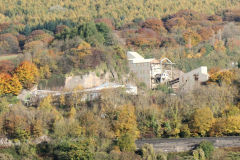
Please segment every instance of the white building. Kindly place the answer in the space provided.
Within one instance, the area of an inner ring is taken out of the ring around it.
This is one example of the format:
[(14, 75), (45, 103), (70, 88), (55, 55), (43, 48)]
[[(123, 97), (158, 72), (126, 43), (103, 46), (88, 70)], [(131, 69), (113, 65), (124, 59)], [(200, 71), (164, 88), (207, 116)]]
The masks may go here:
[(173, 64), (169, 59), (165, 58), (160, 60), (154, 59), (145, 59), (140, 55), (136, 52), (128, 51), (127, 54), (129, 65), (130, 71), (134, 73), (136, 77), (140, 82), (144, 82), (148, 88), (155, 88), (158, 84), (167, 82), (171, 80), (172, 80), (172, 66)]
[(139, 82), (144, 82), (148, 88), (154, 88), (159, 84), (163, 83), (167, 83), (172, 86), (173, 90), (179, 90), (185, 92), (185, 91), (189, 91), (200, 86), (202, 82), (206, 82), (207, 81), (209, 77), (206, 66), (202, 66), (187, 73), (184, 73), (181, 71), (173, 68), (173, 63), (169, 59), (165, 58), (159, 60), (155, 59), (145, 59), (140, 55), (136, 52), (127, 51), (127, 55), (129, 64), (130, 71), (134, 73)]
[(184, 92), (192, 90), (197, 88), (200, 87), (201, 83), (208, 81), (209, 77), (208, 73), (207, 68), (206, 66), (202, 66), (198, 68), (191, 71), (187, 73), (185, 73), (181, 76), (179, 78), (179, 87), (180, 91), (182, 91)]

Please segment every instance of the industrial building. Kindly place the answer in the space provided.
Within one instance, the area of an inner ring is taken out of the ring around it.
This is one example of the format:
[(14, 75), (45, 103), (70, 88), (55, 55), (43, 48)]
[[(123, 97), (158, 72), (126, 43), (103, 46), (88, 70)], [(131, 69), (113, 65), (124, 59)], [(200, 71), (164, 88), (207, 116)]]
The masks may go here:
[(209, 77), (206, 66), (202, 66), (187, 73), (184, 73), (173, 66), (174, 64), (167, 58), (159, 59), (146, 59), (140, 55), (136, 52), (128, 51), (127, 54), (128, 61), (130, 70), (135, 76), (139, 82), (141, 82), (145, 83), (147, 87), (153, 89), (157, 87), (157, 85), (162, 84), (168, 84), (173, 88), (180, 91), (184, 92), (189, 91), (197, 87), (200, 87), (201, 83), (207, 81)]

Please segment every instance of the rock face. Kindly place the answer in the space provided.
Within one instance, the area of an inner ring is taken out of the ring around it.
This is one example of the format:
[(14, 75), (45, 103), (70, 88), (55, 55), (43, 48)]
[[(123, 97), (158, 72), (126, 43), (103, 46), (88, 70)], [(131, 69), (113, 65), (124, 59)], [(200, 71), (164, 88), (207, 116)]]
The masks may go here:
[(99, 76), (94, 72), (89, 72), (91, 73), (80, 76), (71, 76), (66, 78), (65, 85), (64, 89), (73, 89), (79, 86), (79, 85), (83, 87), (84, 88), (92, 88), (100, 85), (104, 83), (109, 82), (112, 76), (111, 73), (107, 72), (106, 74)]
[(193, 149), (199, 144), (203, 141), (209, 141), (213, 143), (213, 144), (216, 148), (235, 147), (240, 147), (240, 137), (205, 137), (203, 138), (189, 138), (169, 139), (154, 139), (138, 140), (137, 139), (136, 144), (139, 149), (142, 145), (146, 143), (148, 144), (152, 144), (155, 151), (172, 152), (182, 152), (189, 151)]

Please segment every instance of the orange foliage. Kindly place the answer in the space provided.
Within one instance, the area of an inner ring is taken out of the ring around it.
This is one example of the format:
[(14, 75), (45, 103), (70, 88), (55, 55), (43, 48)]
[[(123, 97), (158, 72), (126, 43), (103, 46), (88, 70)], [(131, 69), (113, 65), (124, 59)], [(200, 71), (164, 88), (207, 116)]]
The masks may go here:
[(22, 62), (15, 70), (15, 73), (19, 79), (23, 86), (23, 87), (28, 89), (32, 87), (33, 87), (33, 85), (37, 83), (39, 77), (39, 73), (37, 68), (33, 63), (26, 61)]
[(225, 52), (226, 49), (224, 45), (224, 42), (220, 40), (216, 40), (214, 44), (214, 49), (219, 52)]
[(166, 29), (164, 27), (163, 23), (161, 19), (153, 18), (149, 19), (148, 19), (143, 23), (142, 27), (145, 28), (149, 28), (159, 33), (160, 32), (164, 31), (165, 33)]
[(169, 30), (171, 30), (177, 28), (184, 28), (186, 25), (187, 24), (185, 19), (182, 17), (176, 17), (172, 18), (168, 20), (167, 21), (165, 24), (166, 28)]
[(9, 73), (13, 71), (15, 67), (13, 63), (12, 62), (7, 60), (3, 60), (2, 62), (1, 60), (0, 67), (0, 73)]
[(141, 47), (145, 46), (149, 47), (153, 47), (156, 46), (154, 47), (160, 46), (161, 42), (161, 40), (158, 35), (154, 30), (147, 28), (140, 28), (137, 32), (138, 34), (134, 37), (129, 38), (127, 41), (128, 44), (137, 45), (135, 46)]
[(202, 39), (200, 35), (194, 31), (190, 30), (188, 30), (188, 31), (184, 33), (183, 37), (185, 41), (186, 45), (188, 48), (193, 48), (191, 47), (195, 46), (200, 43)]
[(147, 47), (151, 47), (158, 46), (161, 44), (161, 41), (153, 37), (149, 38), (151, 37), (147, 37), (139, 35), (133, 38), (129, 39), (128, 39), (127, 43), (130, 44), (135, 45), (139, 47), (143, 47), (143, 46)]
[(1, 23), (0, 26), (0, 32), (2, 32), (7, 29), (9, 28), (10, 24), (11, 23)]
[(36, 30), (32, 32), (30, 36), (28, 36), (27, 41), (28, 42), (40, 40), (41, 41), (45, 44), (48, 44), (53, 41), (54, 37), (47, 33), (42, 30)]
[(0, 53), (8, 54), (8, 53), (12, 54), (10, 53), (17, 53), (19, 50), (19, 43), (17, 37), (16, 37), (13, 35), (9, 33), (4, 34), (0, 35)]
[(17, 95), (19, 94), (22, 88), (22, 86), (18, 79), (18, 77), (16, 75), (12, 76), (10, 74), (4, 73), (0, 73), (0, 95), (10, 94)]
[(214, 74), (220, 71), (220, 68), (216, 67), (212, 68), (208, 71), (209, 76), (210, 75)]
[(202, 40), (205, 40), (203, 41), (208, 40), (209, 40), (209, 38), (213, 36), (214, 32), (211, 28), (210, 28), (204, 27), (206, 28), (200, 28), (202, 29), (198, 30), (198, 34), (201, 36)]
[(79, 56), (79, 58), (82, 58), (86, 56), (91, 54), (91, 45), (88, 43), (84, 41), (81, 41), (83, 42), (79, 44), (77, 48), (72, 49), (74, 53), (75, 54)]

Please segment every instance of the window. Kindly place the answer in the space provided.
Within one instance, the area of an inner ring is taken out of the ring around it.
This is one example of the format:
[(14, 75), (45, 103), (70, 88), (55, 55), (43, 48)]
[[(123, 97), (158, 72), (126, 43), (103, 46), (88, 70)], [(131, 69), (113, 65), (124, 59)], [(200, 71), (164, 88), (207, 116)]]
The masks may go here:
[(199, 80), (199, 75), (197, 74), (192, 75), (194, 76), (194, 80), (197, 81)]

